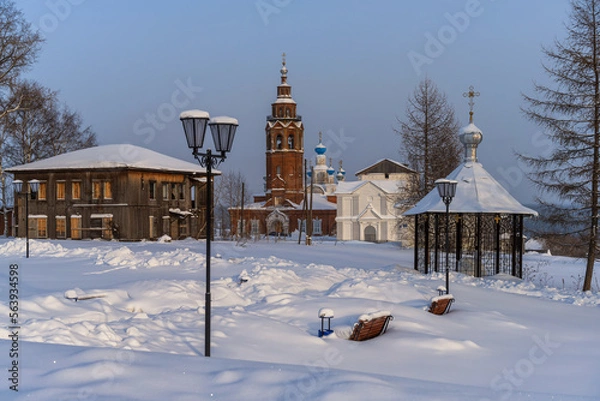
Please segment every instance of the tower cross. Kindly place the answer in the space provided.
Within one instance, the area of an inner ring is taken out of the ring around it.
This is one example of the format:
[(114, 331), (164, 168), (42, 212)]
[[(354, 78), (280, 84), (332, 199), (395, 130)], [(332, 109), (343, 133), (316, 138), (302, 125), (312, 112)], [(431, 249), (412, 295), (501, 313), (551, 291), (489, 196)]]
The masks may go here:
[(470, 108), (469, 114), (470, 118), (469, 119), (469, 123), (473, 123), (473, 115), (474, 101), (474, 97), (476, 97), (480, 96), (480, 92), (478, 92), (474, 91), (474, 87), (471, 85), (468, 92), (463, 93), (463, 97), (469, 97), (469, 101), (468, 104)]

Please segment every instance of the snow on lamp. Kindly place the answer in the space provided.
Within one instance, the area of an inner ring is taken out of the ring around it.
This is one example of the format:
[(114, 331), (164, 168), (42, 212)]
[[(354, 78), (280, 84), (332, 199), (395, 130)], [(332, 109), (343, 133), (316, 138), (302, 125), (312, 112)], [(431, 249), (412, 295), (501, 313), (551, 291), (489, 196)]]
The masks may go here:
[(216, 151), (222, 154), (230, 152), (231, 150), (236, 131), (239, 124), (237, 119), (225, 116), (219, 116), (211, 119), (208, 125), (209, 125)]
[(196, 153), (198, 149), (202, 148), (205, 136), (206, 127), (210, 118), (209, 113), (201, 110), (189, 110), (181, 113), (180, 116), (182, 123), (188, 146), (190, 148)]

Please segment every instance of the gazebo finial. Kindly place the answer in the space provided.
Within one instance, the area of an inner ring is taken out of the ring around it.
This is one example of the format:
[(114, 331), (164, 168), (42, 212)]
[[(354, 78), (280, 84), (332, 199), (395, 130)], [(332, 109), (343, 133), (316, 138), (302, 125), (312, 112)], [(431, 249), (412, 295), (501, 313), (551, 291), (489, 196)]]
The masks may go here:
[(476, 97), (481, 96), (479, 92), (474, 91), (474, 87), (471, 85), (468, 92), (463, 93), (463, 97), (469, 97), (469, 101), (468, 104), (470, 108), (469, 115), (469, 123), (473, 123), (473, 117), (474, 111), (473, 113), (474, 103), (474, 97)]

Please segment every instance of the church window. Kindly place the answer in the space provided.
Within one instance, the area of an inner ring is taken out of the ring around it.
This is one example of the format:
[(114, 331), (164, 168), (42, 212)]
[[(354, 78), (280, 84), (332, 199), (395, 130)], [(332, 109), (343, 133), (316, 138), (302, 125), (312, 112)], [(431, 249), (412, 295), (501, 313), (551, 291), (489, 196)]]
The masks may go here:
[(285, 111), (286, 117), (290, 117), (290, 112), (289, 108), (286, 108)]
[(288, 138), (288, 148), (290, 149), (294, 149), (294, 137), (293, 135), (289, 135)]
[(276, 167), (276, 173), (277, 175), (281, 175), (281, 166), (279, 165), (277, 166)]
[(283, 110), (280, 106), (280, 108), (278, 108), (278, 117), (282, 117), (283, 115)]
[(322, 233), (322, 220), (320, 219), (313, 219), (313, 221), (312, 234), (317, 235), (321, 235)]
[(276, 149), (281, 150), (282, 148), (282, 137), (281, 135), (277, 135), (276, 142)]
[(253, 235), (255, 235), (259, 234), (259, 227), (260, 227), (258, 219), (252, 219), (251, 222), (251, 234)]

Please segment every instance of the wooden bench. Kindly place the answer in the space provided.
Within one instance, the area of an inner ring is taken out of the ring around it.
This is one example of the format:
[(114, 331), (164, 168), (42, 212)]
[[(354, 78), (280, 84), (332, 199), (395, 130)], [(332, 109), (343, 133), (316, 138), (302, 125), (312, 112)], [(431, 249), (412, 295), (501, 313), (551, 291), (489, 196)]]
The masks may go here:
[(428, 312), (438, 315), (443, 315), (449, 312), (452, 304), (455, 300), (451, 294), (446, 294), (448, 295), (443, 295), (432, 298), (431, 305)]
[(364, 341), (378, 336), (382, 334), (387, 330), (389, 323), (394, 318), (389, 311), (381, 311), (360, 316), (357, 323), (354, 324), (353, 330), (348, 340), (359, 341)]

